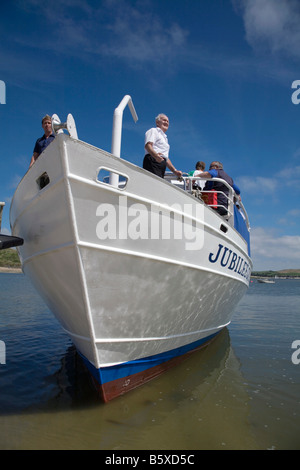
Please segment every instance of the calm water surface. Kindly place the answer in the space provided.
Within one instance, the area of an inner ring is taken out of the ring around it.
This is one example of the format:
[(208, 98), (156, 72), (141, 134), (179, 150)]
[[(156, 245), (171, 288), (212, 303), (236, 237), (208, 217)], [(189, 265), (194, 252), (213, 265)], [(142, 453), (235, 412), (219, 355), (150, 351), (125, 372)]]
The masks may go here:
[(222, 332), (209, 347), (196, 353), (182, 364), (142, 387), (107, 404), (99, 402), (85, 370), (68, 337), (35, 292), (27, 278), (22, 274), (4, 274), (0, 273), (0, 340), (6, 344), (5, 363), (0, 363), (0, 449), (71, 449), (138, 450), (253, 449), (300, 449), (300, 365), (293, 364), (292, 355), (295, 351), (291, 346), (294, 340), (300, 340), (299, 320), (300, 316), (300, 280), (279, 280), (274, 284), (259, 284), (255, 280), (237, 308), (231, 326)]

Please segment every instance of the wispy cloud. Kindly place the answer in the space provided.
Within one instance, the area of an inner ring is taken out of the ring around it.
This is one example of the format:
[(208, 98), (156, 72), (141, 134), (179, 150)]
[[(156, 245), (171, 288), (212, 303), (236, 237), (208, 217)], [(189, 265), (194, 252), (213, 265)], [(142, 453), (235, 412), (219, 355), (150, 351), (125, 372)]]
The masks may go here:
[(300, 223), (300, 209), (291, 209), (286, 212), (285, 215), (278, 220), (279, 225), (282, 225), (285, 229), (288, 227), (299, 227)]
[(272, 194), (276, 192), (276, 188), (278, 188), (278, 182), (276, 177), (270, 178), (258, 176), (250, 177), (252, 176), (240, 176), (239, 179), (239, 186), (243, 189), (243, 193), (248, 192), (252, 194), (259, 194), (262, 198), (267, 194)]
[(273, 196), (278, 195), (278, 189), (283, 187), (288, 188), (288, 187), (292, 188), (295, 193), (299, 187), (300, 190), (300, 165), (296, 166), (288, 167), (284, 168), (278, 172), (276, 172), (268, 177), (256, 176), (239, 176), (238, 181), (239, 185), (243, 188), (243, 192), (260, 195), (263, 198), (266, 194), (269, 196)]
[(287, 268), (288, 269), (300, 269), (300, 236), (277, 236), (274, 230), (258, 227), (251, 230), (251, 242), (252, 256), (255, 270), (271, 269), (276, 270)]
[(300, 59), (300, 5), (298, 0), (233, 0), (233, 3), (236, 7), (241, 9), (244, 21), (247, 41), (256, 52), (261, 53), (270, 53), (282, 55), (296, 59)]
[(99, 4), (94, 4), (81, 0), (60, 0), (56, 6), (36, 0), (29, 0), (25, 3), (20, 1), (19, 6), (25, 9), (32, 17), (43, 15), (46, 33), (40, 42), (35, 42), (34, 34), (30, 34), (25, 37), (21, 36), (17, 39), (20, 43), (51, 50), (61, 54), (75, 55), (89, 61), (89, 55), (107, 57), (111, 60), (115, 58), (123, 59), (132, 66), (137, 66), (148, 63), (159, 64), (166, 62), (170, 64), (175, 60), (179, 51), (186, 46), (188, 31), (176, 23), (163, 20), (147, 0), (143, 1), (130, 2), (126, 0), (104, 0)]
[(127, 2), (121, 1), (121, 9), (120, 2), (108, 2), (113, 11), (111, 22), (106, 26), (107, 34), (106, 43), (99, 46), (99, 52), (108, 56), (121, 58), (136, 64), (158, 63), (161, 64), (165, 61), (169, 63), (175, 59), (180, 51), (185, 48), (187, 43), (188, 31), (184, 29), (177, 23), (167, 23), (162, 21), (159, 15), (147, 8), (139, 9)]
[[(9, 54), (0, 59), (3, 64), (7, 64), (21, 75), (25, 68), (28, 75), (38, 59), (40, 65), (37, 78), (42, 74), (42, 80), (46, 75), (51, 76), (47, 71), (51, 62), (47, 55), (52, 53), (63, 61), (65, 57), (72, 58), (91, 64), (96, 68), (117, 62), (135, 70), (141, 70), (153, 79), (157, 70), (164, 70), (164, 76), (188, 68), (196, 73), (206, 72), (221, 76), (227, 76), (249, 80), (275, 80), (285, 84), (296, 75), (290, 63), (280, 67), (269, 57), (259, 57), (249, 54), (241, 55), (238, 47), (234, 50), (223, 50), (219, 43), (203, 44), (200, 35), (196, 40), (191, 37), (187, 24), (183, 27), (180, 16), (176, 22), (160, 16), (150, 0), (104, 0), (97, 2), (82, 0), (61, 0), (54, 5), (36, 0), (15, 0), (15, 15), (22, 11), (22, 20), (12, 33), (8, 29), (2, 33), (3, 45), (7, 40), (7, 45), (15, 44), (19, 45), (19, 52), (15, 52), (11, 61), (6, 60)], [(235, 5), (239, 5), (245, 25), (247, 41), (255, 47), (262, 42), (259, 38), (259, 32), (263, 27), (263, 18), (267, 22), (267, 14), (263, 8), (261, 17), (259, 4), (276, 13), (280, 3), (286, 4), (281, 0), (232, 0)], [(24, 67), (23, 53), (24, 49), (30, 66)], [(41, 18), (43, 18), (43, 31), (41, 31)], [(58, 75), (50, 79), (59, 79)], [(294, 30), (298, 23), (294, 22)], [(276, 6), (272, 9), (273, 1)], [(274, 34), (276, 29), (273, 25)]]

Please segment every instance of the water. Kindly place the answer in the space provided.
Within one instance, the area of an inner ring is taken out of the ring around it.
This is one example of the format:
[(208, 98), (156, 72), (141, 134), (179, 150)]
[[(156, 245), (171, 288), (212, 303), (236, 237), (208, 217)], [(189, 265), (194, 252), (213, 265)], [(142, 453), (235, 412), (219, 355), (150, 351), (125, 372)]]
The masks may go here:
[(299, 429), (300, 421), (300, 365), (292, 363), (292, 355), (295, 351), (291, 346), (294, 340), (300, 340), (299, 321), (300, 308), (299, 304), (300, 280), (279, 280), (270, 285), (253, 282), (237, 309), (230, 327), (222, 332), (209, 347), (196, 353), (180, 365), (149, 383), (107, 404), (99, 402), (88, 376), (71, 342), (35, 292), (25, 275), (0, 273), (0, 340), (6, 344), (5, 363), (0, 363), (0, 449), (77, 449), (132, 450), (261, 449), (300, 449)]

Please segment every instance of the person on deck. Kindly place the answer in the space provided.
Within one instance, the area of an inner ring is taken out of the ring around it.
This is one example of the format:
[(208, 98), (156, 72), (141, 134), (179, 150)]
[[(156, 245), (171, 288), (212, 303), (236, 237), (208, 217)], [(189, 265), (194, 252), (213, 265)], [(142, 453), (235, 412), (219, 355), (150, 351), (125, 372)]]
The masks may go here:
[(43, 117), (42, 122), (42, 127), (44, 130), (44, 135), (36, 141), (31, 160), (29, 168), (33, 165), (39, 156), (51, 142), (55, 139), (55, 135), (52, 132), (52, 127), (51, 116), (47, 115)]
[[(210, 190), (221, 191), (217, 193), (217, 212), (221, 215), (227, 215), (228, 211), (228, 198), (229, 190), (227, 186), (223, 183), (218, 181), (208, 181), (205, 186), (203, 190)], [(231, 177), (224, 171), (222, 162), (217, 161), (213, 161), (210, 165), (209, 170), (205, 171), (198, 175), (199, 177), (207, 179), (218, 178), (225, 180), (234, 190), (240, 199), (240, 190)]]
[[(193, 173), (193, 176), (199, 177), (201, 173), (205, 170), (205, 163), (202, 161), (198, 161), (196, 164), (196, 169)], [(200, 180), (195, 180), (194, 179), (193, 184), (194, 189), (203, 189), (205, 185), (205, 182)]]
[(146, 153), (143, 162), (143, 168), (160, 177), (163, 178), (167, 167), (178, 177), (182, 176), (182, 172), (176, 169), (169, 158), (169, 151), (170, 147), (166, 133), (169, 127), (169, 118), (164, 114), (159, 114), (156, 118), (156, 128), (152, 128), (147, 131), (145, 135), (145, 149)]

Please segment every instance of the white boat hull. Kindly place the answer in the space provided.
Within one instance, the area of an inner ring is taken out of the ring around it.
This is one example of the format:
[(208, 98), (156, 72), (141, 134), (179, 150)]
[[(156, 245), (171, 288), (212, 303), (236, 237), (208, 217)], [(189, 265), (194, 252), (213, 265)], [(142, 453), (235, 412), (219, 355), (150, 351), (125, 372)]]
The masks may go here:
[[(119, 158), (61, 133), (39, 158), (20, 183), (12, 201), (10, 217), (13, 235), (24, 238), (24, 244), (18, 249), (23, 268), (44, 300), (71, 338), (100, 387), (106, 402), (158, 374), (176, 359), (205, 344), (229, 323), (236, 306), (248, 287), (251, 269), (247, 243), (231, 225), (194, 197), (149, 173)], [(99, 181), (99, 169), (113, 170), (127, 179), (126, 186), (121, 189)], [(50, 181), (41, 190), (39, 177), (46, 173)]]

